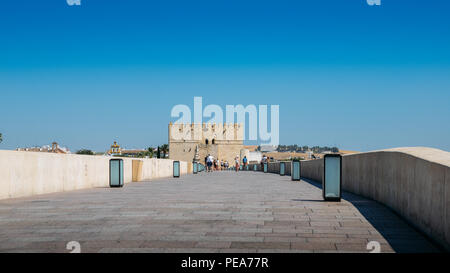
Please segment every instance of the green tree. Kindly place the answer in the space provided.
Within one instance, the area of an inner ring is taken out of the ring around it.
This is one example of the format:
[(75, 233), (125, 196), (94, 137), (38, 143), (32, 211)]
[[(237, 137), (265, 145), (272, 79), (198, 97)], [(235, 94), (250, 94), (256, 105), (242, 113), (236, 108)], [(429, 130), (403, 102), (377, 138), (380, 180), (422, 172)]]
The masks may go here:
[(153, 147), (148, 147), (147, 155), (151, 158), (153, 158), (154, 152), (154, 151)]
[(81, 149), (82, 150), (78, 150), (76, 153), (76, 154), (85, 155), (94, 155), (94, 152), (90, 150), (86, 149)]
[(0, 143), (3, 141), (2, 134), (1, 132), (0, 135)]
[(161, 150), (163, 153), (163, 158), (166, 158), (166, 156), (169, 152), (169, 148), (168, 144), (165, 144), (161, 146)]

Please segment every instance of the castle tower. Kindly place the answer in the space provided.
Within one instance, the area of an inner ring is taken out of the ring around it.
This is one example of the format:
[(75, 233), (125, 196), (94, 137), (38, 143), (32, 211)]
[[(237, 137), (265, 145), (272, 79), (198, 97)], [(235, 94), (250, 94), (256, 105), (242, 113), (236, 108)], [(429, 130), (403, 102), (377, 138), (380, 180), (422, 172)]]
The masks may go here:
[(234, 158), (240, 155), (240, 150), (243, 148), (244, 132), (242, 124), (214, 124), (210, 123), (196, 124), (177, 124), (169, 123), (169, 141), (170, 159), (190, 162), (195, 158), (198, 150), (199, 162), (203, 163), (205, 157), (209, 154), (222, 161), (226, 161), (233, 162)]

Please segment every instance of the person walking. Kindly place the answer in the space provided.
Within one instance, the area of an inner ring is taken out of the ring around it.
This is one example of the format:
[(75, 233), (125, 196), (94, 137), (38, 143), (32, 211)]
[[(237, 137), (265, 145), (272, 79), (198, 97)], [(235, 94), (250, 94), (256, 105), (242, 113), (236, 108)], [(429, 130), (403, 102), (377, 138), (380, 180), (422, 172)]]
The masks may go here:
[(238, 155), (235, 159), (235, 164), (236, 172), (238, 172), (240, 168), (240, 161)]
[(261, 170), (264, 171), (264, 164), (267, 163), (267, 159), (266, 155), (263, 155), (261, 162)]
[(246, 169), (248, 162), (248, 160), (246, 156), (244, 156), (243, 161), (243, 165), (244, 171)]
[(213, 158), (209, 153), (206, 159), (207, 165), (207, 172), (211, 172), (212, 170), (213, 162)]

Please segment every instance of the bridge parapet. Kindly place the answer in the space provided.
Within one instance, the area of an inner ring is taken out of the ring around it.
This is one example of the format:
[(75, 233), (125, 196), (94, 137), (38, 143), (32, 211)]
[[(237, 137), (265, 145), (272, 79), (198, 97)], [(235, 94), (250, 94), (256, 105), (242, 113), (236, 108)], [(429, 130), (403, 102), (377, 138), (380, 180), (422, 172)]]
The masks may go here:
[[(280, 162), (271, 162), (269, 163), (268, 164), (268, 173), (280, 174)], [(291, 175), (291, 163), (290, 161), (286, 161), (285, 168), (285, 175)], [(257, 167), (257, 171), (262, 171), (262, 169), (261, 164), (249, 164), (249, 170), (254, 170), (254, 166), (256, 165)]]
[[(375, 200), (389, 207), (410, 223), (450, 251), (450, 153), (436, 149), (421, 147), (412, 147), (408, 148), (397, 148), (342, 156), (342, 185), (344, 190)], [(307, 178), (318, 181), (322, 181), (323, 171), (323, 159), (301, 161), (301, 176)]]
[[(8, 151), (1, 150), (0, 153), (0, 200), (10, 198), (24, 197), (42, 194), (109, 186), (109, 160), (113, 157), (67, 154), (63, 154), (32, 152)], [(158, 178), (169, 177), (173, 176), (173, 160), (165, 159), (144, 159), (122, 158), (124, 163), (124, 182), (127, 183), (134, 181), (147, 180)], [(181, 162), (181, 174), (192, 173), (192, 163)]]

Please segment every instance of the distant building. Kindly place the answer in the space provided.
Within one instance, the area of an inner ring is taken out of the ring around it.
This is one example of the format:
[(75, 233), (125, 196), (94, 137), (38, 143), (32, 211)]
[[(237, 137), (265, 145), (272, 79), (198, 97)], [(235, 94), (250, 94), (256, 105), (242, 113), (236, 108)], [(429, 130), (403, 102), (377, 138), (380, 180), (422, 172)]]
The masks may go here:
[(276, 152), (277, 148), (277, 146), (267, 145), (263, 145), (261, 146), (260, 147), (260, 151), (264, 153), (265, 151), (265, 153), (270, 152)]
[(121, 155), (122, 153), (122, 151), (120, 145), (119, 146), (115, 140), (112, 146), (111, 144), (110, 150), (107, 151), (107, 154), (110, 155)]
[(250, 151), (248, 157), (248, 162), (253, 163), (260, 163), (262, 159), (262, 152), (256, 151)]
[(20, 151), (40, 152), (54, 153), (63, 154), (69, 154), (71, 153), (69, 149), (65, 147), (60, 147), (57, 142), (53, 142), (51, 146), (50, 145), (46, 145), (39, 147), (34, 147), (18, 148), (15, 150)]
[(144, 149), (127, 149), (121, 148), (121, 147), (115, 140), (112, 146), (111, 144), (109, 151), (105, 152), (109, 155), (119, 155), (128, 156), (132, 157), (142, 153), (144, 153), (148, 151)]
[(241, 151), (244, 147), (244, 128), (242, 124), (233, 124), (229, 123), (219, 124), (206, 123), (200, 124), (177, 124), (169, 123), (169, 155), (170, 159), (191, 162), (193, 161), (197, 150), (200, 162), (204, 163), (205, 157), (209, 154), (221, 161), (227, 161), (232, 165), (236, 157), (241, 157)]

